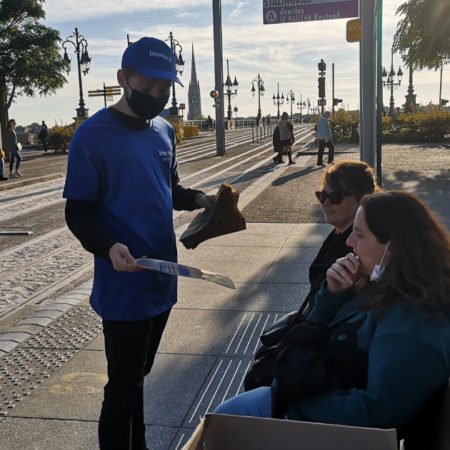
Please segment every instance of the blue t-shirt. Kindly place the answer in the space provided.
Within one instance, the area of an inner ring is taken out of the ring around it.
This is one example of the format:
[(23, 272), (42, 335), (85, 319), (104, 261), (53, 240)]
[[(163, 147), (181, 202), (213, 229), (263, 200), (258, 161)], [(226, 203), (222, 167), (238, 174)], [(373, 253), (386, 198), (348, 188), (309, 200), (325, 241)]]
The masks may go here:
[[(97, 202), (99, 222), (108, 234), (127, 246), (135, 259), (143, 256), (176, 262), (177, 258), (175, 235), (173, 227), (171, 177), (176, 172), (177, 164), (175, 154), (174, 131), (171, 125), (160, 117), (155, 117), (147, 129), (139, 131), (129, 129), (120, 123), (106, 108), (98, 112), (79, 127), (72, 140), (69, 151), (67, 176), (63, 196), (68, 199)], [(93, 308), (103, 319), (125, 321), (144, 320), (155, 316), (170, 308), (177, 300), (177, 277), (150, 271), (129, 273), (115, 271), (110, 259), (95, 255), (94, 282), (90, 300)]]

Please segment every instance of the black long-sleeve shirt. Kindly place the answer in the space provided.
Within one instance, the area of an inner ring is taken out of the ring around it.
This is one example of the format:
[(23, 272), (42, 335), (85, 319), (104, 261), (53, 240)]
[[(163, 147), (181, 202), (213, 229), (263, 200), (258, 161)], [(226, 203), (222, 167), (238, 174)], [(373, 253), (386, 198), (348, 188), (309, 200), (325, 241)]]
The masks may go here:
[[(65, 212), (65, 218), (69, 228), (78, 239), (86, 250), (96, 255), (108, 258), (110, 249), (115, 243), (119, 242), (115, 237), (108, 234), (99, 221), (97, 212), (98, 208), (97, 202), (68, 199), (66, 203)], [(195, 201), (197, 194), (202, 193), (202, 191), (186, 188), (179, 184), (179, 177), (176, 172), (172, 177), (172, 198), (173, 208), (177, 210), (193, 210), (199, 208)], [(138, 131), (147, 128), (151, 123), (142, 119), (129, 116), (111, 107), (110, 106), (109, 110), (113, 116), (128, 128)]]

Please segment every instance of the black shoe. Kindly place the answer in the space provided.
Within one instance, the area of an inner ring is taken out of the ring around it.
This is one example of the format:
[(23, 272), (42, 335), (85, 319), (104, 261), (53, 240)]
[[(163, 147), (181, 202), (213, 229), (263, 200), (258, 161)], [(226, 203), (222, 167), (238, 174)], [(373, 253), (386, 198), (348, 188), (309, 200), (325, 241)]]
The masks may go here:
[(0, 176), (0, 181), (4, 181), (8, 180), (8, 178), (3, 176), (4, 175)]
[(322, 162), (319, 162), (318, 161), (317, 166), (324, 166), (326, 165)]
[(289, 165), (296, 164), (296, 162), (292, 160), (288, 162)]

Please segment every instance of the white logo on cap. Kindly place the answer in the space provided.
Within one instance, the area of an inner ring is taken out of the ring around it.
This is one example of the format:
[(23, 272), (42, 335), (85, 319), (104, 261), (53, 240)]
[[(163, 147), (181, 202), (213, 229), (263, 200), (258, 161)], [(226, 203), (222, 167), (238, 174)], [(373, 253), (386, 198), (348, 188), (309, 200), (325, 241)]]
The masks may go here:
[(169, 56), (157, 51), (149, 50), (149, 56), (154, 57), (162, 58), (170, 62), (172, 62), (172, 58)]

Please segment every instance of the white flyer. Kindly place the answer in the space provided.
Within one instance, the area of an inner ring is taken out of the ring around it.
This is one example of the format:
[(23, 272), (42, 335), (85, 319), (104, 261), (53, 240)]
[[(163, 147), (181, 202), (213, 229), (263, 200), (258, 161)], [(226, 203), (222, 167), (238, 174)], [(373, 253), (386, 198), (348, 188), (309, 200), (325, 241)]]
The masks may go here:
[(218, 273), (210, 272), (205, 270), (187, 266), (168, 261), (148, 258), (137, 259), (138, 266), (145, 269), (161, 272), (175, 276), (181, 276), (194, 278), (215, 283), (231, 289), (235, 289), (235, 285), (230, 278)]

